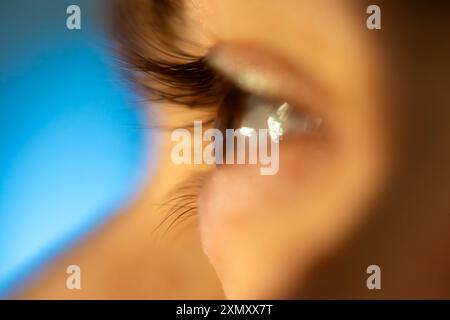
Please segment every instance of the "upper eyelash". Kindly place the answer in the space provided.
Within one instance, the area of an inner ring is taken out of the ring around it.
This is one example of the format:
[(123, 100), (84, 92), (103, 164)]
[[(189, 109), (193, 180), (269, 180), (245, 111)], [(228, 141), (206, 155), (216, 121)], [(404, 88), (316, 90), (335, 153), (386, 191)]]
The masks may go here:
[(224, 95), (223, 79), (212, 69), (206, 64), (203, 58), (182, 64), (172, 65), (165, 64), (158, 61), (145, 59), (135, 64), (136, 67), (145, 77), (139, 81), (150, 94), (150, 99), (155, 102), (165, 102), (194, 108), (207, 107), (219, 104)]
[(155, 102), (165, 102), (195, 108), (207, 107), (219, 104), (224, 94), (224, 82), (222, 77), (208, 65), (204, 57), (191, 55), (180, 48), (185, 44), (191, 47), (196, 45), (180, 37), (176, 31), (184, 25), (182, 12), (183, 2), (176, 0), (161, 0), (159, 1), (115, 1), (112, 5), (111, 17), (112, 35), (118, 45), (117, 49), (119, 58), (121, 57), (126, 76), (143, 88), (145, 95)]

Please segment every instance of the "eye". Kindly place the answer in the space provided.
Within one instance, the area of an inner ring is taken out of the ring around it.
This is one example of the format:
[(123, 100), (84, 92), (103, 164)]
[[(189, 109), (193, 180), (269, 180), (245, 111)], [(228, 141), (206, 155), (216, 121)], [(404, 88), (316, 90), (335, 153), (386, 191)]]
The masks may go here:
[(268, 133), (273, 141), (278, 142), (285, 136), (296, 136), (316, 134), (320, 132), (322, 122), (322, 118), (311, 114), (299, 107), (284, 100), (266, 97), (256, 94), (249, 93), (235, 87), (226, 97), (219, 111), (218, 128), (222, 130), (227, 129), (233, 129), (237, 130), (244, 135), (249, 135), (260, 129), (267, 129)]
[(299, 64), (295, 64), (290, 60), (269, 48), (264, 48), (242, 43), (240, 44), (218, 45), (210, 50), (206, 60), (208, 64), (221, 76), (228, 89), (224, 93), (224, 99), (219, 109), (217, 124), (218, 129), (234, 129), (245, 135), (251, 135), (253, 131), (265, 130), (272, 141), (278, 142), (288, 137), (307, 137), (311, 136), (323, 138), (329, 134), (329, 121), (325, 121), (327, 100), (328, 94), (321, 86), (317, 80)]

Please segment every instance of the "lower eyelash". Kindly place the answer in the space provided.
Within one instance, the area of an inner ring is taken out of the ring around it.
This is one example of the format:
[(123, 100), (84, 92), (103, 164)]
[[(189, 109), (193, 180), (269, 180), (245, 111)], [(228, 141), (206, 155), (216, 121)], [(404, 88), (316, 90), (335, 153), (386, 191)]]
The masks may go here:
[(167, 197), (165, 201), (158, 205), (158, 214), (162, 215), (162, 220), (153, 231), (155, 233), (163, 228), (162, 233), (163, 236), (167, 234), (175, 229), (180, 230), (181, 225), (185, 225), (196, 216), (198, 207), (197, 202), (197, 198), (206, 175), (205, 173), (196, 173), (178, 185)]

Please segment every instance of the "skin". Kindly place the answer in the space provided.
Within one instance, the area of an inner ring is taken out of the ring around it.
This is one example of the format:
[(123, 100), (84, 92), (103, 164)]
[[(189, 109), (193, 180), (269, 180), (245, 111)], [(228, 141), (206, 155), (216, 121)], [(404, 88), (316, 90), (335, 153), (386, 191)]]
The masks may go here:
[[(401, 207), (394, 201), (389, 210), (373, 209), (389, 186), (400, 159), (396, 147), (388, 109), (393, 100), (387, 93), (386, 80), (391, 76), (384, 50), (365, 26), (365, 7), (349, 1), (192, 0), (186, 3), (184, 36), (200, 44), (201, 51), (215, 46), (227, 65), (234, 65), (238, 56), (243, 67), (259, 61), (264, 74), (292, 80), (283, 95), (297, 96), (305, 82), (313, 87), (312, 100), (321, 102), (307, 106), (325, 118), (327, 130), (323, 138), (286, 137), (280, 148), (280, 172), (273, 176), (261, 176), (256, 166), (175, 166), (170, 159), (170, 133), (157, 132), (158, 156), (157, 169), (131, 205), (87, 239), (45, 268), (35, 280), (21, 291), (20, 298), (224, 298), (343, 297), (347, 298), (444, 297), (448, 296), (448, 259), (442, 257), (449, 240), (440, 229), (448, 225), (448, 218), (439, 212), (448, 212), (448, 202), (439, 198), (435, 219), (425, 219), (425, 210), (421, 211), (421, 199), (415, 208)], [(200, 190), (198, 215), (187, 224), (166, 233), (150, 234), (165, 214), (158, 208), (172, 189), (194, 172), (206, 172), (207, 177)], [(377, 263), (383, 270), (383, 292), (371, 292), (365, 287), (366, 267)], [(160, 104), (160, 114), (163, 122), (170, 124), (186, 119), (198, 119), (201, 115)], [(83, 273), (82, 290), (67, 290), (65, 268), (71, 264), (79, 265)], [(411, 194), (422, 194), (423, 203), (431, 203), (441, 193), (426, 194), (414, 189)], [(399, 223), (405, 212), (409, 213), (409, 224)], [(422, 231), (423, 237), (419, 241), (411, 229)], [(426, 261), (411, 266), (407, 261)]]

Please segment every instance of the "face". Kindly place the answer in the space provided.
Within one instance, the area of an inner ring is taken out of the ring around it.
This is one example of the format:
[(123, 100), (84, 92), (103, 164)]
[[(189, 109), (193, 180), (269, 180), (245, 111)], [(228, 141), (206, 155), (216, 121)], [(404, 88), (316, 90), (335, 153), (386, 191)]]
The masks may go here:
[[(205, 114), (212, 115), (219, 128), (264, 128), (268, 108), (271, 115), (286, 103), (291, 111), (283, 125), (283, 132), (279, 142), (279, 165), (275, 175), (261, 175), (260, 166), (227, 164), (216, 166), (197, 165), (177, 167), (180, 178), (198, 170), (207, 172), (196, 194), (199, 230), (203, 248), (220, 279), (226, 295), (231, 298), (271, 298), (288, 296), (306, 281), (307, 275), (320, 259), (335, 252), (364, 223), (377, 213), (372, 208), (387, 187), (388, 178), (392, 173), (394, 160), (392, 121), (389, 105), (387, 79), (392, 76), (385, 52), (376, 31), (368, 31), (366, 6), (353, 1), (239, 0), (193, 0), (183, 2), (179, 13), (184, 22), (174, 27), (178, 49), (198, 58), (202, 67), (209, 69), (219, 84), (204, 86), (195, 94), (204, 95), (209, 88), (218, 98), (208, 100), (207, 108), (197, 110), (196, 103), (181, 102), (176, 104), (194, 106), (193, 117), (198, 120)], [(163, 100), (159, 104), (162, 114), (168, 114), (165, 108), (174, 105)], [(172, 166), (167, 155), (161, 163), (161, 167)], [(165, 92), (164, 84), (158, 83), (154, 92)], [(180, 114), (166, 116), (173, 125)], [(367, 264), (356, 267), (364, 274)], [(181, 183), (181, 179), (173, 178), (174, 184)]]

